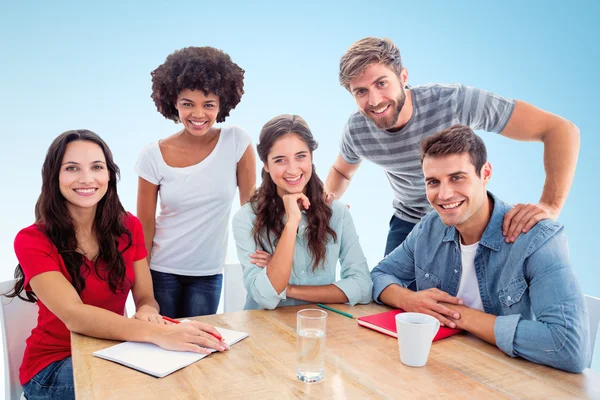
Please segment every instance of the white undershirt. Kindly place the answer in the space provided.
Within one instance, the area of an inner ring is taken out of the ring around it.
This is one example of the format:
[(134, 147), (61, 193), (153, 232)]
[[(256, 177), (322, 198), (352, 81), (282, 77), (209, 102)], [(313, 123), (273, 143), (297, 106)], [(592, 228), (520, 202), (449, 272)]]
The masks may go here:
[(466, 306), (482, 311), (484, 311), (480, 294), (475, 268), (474, 261), (479, 242), (469, 245), (460, 244), (461, 252), (461, 258), (462, 270), (457, 297), (463, 301)]

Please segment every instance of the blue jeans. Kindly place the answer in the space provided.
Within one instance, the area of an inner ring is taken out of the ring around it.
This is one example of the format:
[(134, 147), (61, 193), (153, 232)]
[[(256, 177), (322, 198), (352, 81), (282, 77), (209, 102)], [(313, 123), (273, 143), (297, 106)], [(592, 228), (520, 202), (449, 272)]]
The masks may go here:
[(29, 400), (48, 400), (53, 399), (68, 400), (75, 399), (72, 360), (70, 356), (65, 359), (53, 362), (39, 372), (27, 383), (23, 387), (25, 397)]
[(173, 318), (179, 318), (215, 314), (218, 308), (222, 285), (223, 275), (219, 274), (210, 276), (186, 276), (160, 272), (151, 270), (155, 298), (159, 305), (161, 314)]
[(390, 228), (387, 239), (386, 247), (384, 256), (386, 256), (402, 243), (408, 235), (412, 230), (416, 224), (405, 221), (400, 219), (393, 215), (391, 219), (389, 224)]

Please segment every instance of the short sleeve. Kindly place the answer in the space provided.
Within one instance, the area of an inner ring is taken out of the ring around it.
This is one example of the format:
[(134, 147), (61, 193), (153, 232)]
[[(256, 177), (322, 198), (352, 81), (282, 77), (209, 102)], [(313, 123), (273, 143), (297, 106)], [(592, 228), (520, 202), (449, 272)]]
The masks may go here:
[(488, 91), (467, 86), (461, 85), (457, 85), (457, 113), (461, 123), (470, 127), (475, 130), (482, 130), (488, 132), (492, 132), (501, 133), (510, 119), (516, 103), (515, 99), (508, 99)]
[(235, 155), (236, 163), (239, 161), (251, 143), (251, 138), (243, 128), (234, 125), (233, 129), (235, 142)]
[(161, 156), (158, 141), (143, 148), (138, 157), (134, 170), (137, 175), (149, 182), (155, 185), (159, 185), (161, 180), (160, 172), (159, 172), (157, 156)]
[(145, 241), (142, 224), (138, 218), (132, 214), (128, 212), (125, 218), (125, 224), (126, 228), (130, 231), (132, 239), (132, 250), (135, 251), (133, 261), (138, 261), (147, 257), (147, 252), (145, 244)]
[(356, 164), (362, 161), (361, 157), (356, 153), (354, 148), (349, 125), (347, 122), (343, 130), (342, 136), (340, 142), (340, 153), (345, 161), (350, 164)]
[(20, 230), (14, 241), (14, 248), (16, 256), (25, 276), (25, 290), (31, 290), (29, 283), (32, 278), (42, 273), (53, 271), (64, 273), (61, 269), (61, 259), (53, 243), (43, 233), (36, 225)]

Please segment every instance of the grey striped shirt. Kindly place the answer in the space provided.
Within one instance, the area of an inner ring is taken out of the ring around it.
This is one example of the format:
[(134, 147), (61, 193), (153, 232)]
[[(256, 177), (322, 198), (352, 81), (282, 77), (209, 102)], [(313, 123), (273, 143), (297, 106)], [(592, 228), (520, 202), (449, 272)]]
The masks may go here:
[(420, 163), (419, 146), (423, 138), (456, 124), (465, 124), (473, 129), (500, 133), (506, 125), (514, 109), (515, 100), (507, 99), (487, 91), (462, 85), (429, 84), (410, 87), (412, 96), (413, 114), (407, 124), (398, 132), (390, 132), (377, 128), (375, 124), (357, 110), (350, 117), (344, 129), (340, 145), (340, 153), (347, 163), (356, 164), (365, 158), (383, 167), (394, 193), (393, 206), (397, 217), (403, 220), (415, 223), (432, 209), (426, 198), (424, 179)]

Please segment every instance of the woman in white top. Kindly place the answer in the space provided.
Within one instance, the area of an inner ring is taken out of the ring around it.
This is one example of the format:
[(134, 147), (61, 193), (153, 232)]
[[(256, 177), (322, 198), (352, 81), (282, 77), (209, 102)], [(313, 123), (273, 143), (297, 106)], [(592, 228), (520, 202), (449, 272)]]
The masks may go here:
[[(222, 284), (222, 271), (226, 256), (229, 215), (236, 188), (239, 187), (241, 205), (248, 200), (254, 190), (256, 178), (256, 161), (250, 138), (244, 130), (236, 126), (214, 127), (215, 122), (223, 122), (230, 112), (239, 102), (243, 93), (243, 71), (226, 53), (211, 47), (189, 47), (173, 52), (152, 74), (152, 97), (159, 112), (165, 117), (183, 125), (182, 130), (166, 138), (145, 147), (140, 154), (135, 170), (139, 176), (137, 208), (138, 217), (142, 222), (156, 299), (163, 314), (174, 318), (211, 314), (217, 311)], [(160, 192), (160, 213), (156, 218), (157, 200)]]

